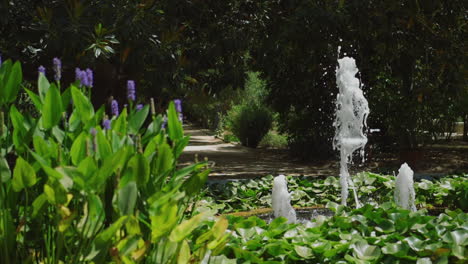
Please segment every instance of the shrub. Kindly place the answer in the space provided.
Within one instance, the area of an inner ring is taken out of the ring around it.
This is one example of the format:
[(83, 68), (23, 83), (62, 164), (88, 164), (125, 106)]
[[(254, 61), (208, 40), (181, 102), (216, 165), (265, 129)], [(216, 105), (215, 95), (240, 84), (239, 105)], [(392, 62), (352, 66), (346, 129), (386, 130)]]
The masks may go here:
[(229, 112), (228, 117), (229, 126), (234, 135), (239, 139), (242, 145), (249, 147), (256, 148), (262, 139), (268, 132), (272, 125), (273, 117), (271, 112), (265, 107), (255, 104), (247, 105), (249, 104), (241, 104), (243, 105), (236, 106)]

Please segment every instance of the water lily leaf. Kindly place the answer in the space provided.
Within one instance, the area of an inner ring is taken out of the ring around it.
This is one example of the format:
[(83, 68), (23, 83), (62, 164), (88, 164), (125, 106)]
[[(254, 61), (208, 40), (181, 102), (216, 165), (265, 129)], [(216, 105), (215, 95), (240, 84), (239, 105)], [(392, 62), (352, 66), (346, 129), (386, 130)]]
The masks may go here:
[(295, 252), (301, 257), (307, 259), (312, 257), (313, 256), (312, 249), (308, 247), (304, 246), (295, 245), (294, 248)]
[(365, 241), (361, 240), (356, 242), (356, 243), (352, 245), (353, 251), (353, 255), (357, 258), (363, 260), (368, 260), (366, 261), (374, 260), (379, 258), (381, 254), (381, 251), (379, 247), (370, 245)]

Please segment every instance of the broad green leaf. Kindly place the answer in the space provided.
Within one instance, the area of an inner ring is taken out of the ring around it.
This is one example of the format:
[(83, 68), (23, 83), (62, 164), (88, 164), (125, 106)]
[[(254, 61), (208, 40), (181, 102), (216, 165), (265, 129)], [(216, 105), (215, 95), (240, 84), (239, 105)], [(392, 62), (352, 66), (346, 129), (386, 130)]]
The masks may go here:
[(66, 111), (71, 102), (72, 98), (71, 91), (71, 86), (70, 86), (62, 93), (61, 97), (61, 101), (63, 109)]
[(367, 261), (374, 260), (380, 257), (381, 253), (380, 248), (376, 246), (368, 245), (368, 244), (365, 240), (361, 240), (356, 242), (356, 243), (352, 245), (353, 250), (353, 254), (356, 258)]
[(180, 264), (185, 264), (189, 263), (191, 255), (190, 250), (189, 244), (188, 244), (187, 240), (183, 240), (181, 244), (180, 250), (177, 259), (177, 263)]
[(57, 87), (53, 84), (52, 84), (46, 94), (42, 110), (42, 123), (43, 127), (47, 130), (57, 125), (61, 118), (63, 109), (62, 104), (61, 96), (59, 91)]
[(188, 196), (196, 195), (205, 185), (206, 181), (207, 181), (210, 170), (208, 169), (201, 172), (198, 172), (194, 174), (185, 182), (183, 186), (183, 190), (187, 193)]
[(117, 132), (120, 136), (125, 135), (126, 135), (127, 131), (127, 110), (125, 107), (117, 118), (112, 121), (111, 128), (113, 131)]
[(112, 154), (112, 150), (110, 144), (101, 128), (97, 127), (99, 128), (96, 128), (96, 145), (97, 149), (96, 154), (97, 152), (97, 157), (102, 160), (103, 159), (110, 156)]
[(33, 209), (33, 213), (32, 216), (34, 217), (41, 211), (42, 211), (46, 204), (47, 200), (46, 194), (42, 193), (33, 201), (32, 205)]
[(174, 162), (174, 158), (170, 147), (167, 143), (163, 143), (158, 149), (157, 155), (155, 161), (154, 159), (152, 171), (154, 175), (160, 175), (166, 172), (172, 168)]
[(197, 215), (189, 219), (184, 221), (180, 224), (173, 230), (172, 231), (169, 237), (170, 240), (174, 242), (179, 242), (188, 237), (194, 229), (201, 225), (201, 224), (208, 216), (206, 212)]
[(169, 105), (168, 114), (168, 133), (171, 140), (176, 141), (182, 139), (183, 135), (183, 133), (182, 124), (180, 123), (178, 115), (173, 102), (171, 101)]
[(79, 222), (77, 226), (79, 231), (81, 232), (83, 236), (89, 238), (96, 234), (103, 225), (103, 222), (105, 218), (105, 211), (99, 196), (95, 195), (89, 195), (87, 201), (84, 205), (83, 212), (83, 216)]
[(38, 81), (38, 88), (39, 96), (42, 102), (46, 101), (45, 100), (45, 97), (47, 93), (48, 89), (49, 91), (50, 84), (46, 77), (42, 74), (39, 74)]
[(150, 169), (149, 164), (147, 160), (143, 154), (139, 153), (137, 153), (132, 157), (128, 163), (127, 168), (129, 170), (130, 170), (134, 177), (138, 185), (138, 186), (142, 186), (146, 184), (148, 182), (150, 174)]
[(16, 163), (13, 174), (12, 186), (14, 191), (17, 192), (21, 191), (22, 189), (27, 188), (33, 186), (36, 182), (36, 174), (32, 166), (22, 158), (18, 157), (16, 161)]
[(8, 78), (6, 84), (3, 88), (4, 90), (2, 94), (4, 102), (9, 103), (14, 102), (20, 89), (20, 86), (22, 82), (22, 71), (20, 62), (16, 61), (7, 77), (6, 75), (4, 78)]
[(11, 179), (11, 172), (8, 164), (5, 158), (4, 157), (0, 157), (0, 183), (4, 183)]
[(87, 153), (87, 134), (83, 131), (74, 141), (70, 150), (70, 154), (72, 159), (73, 164), (76, 166), (86, 157)]
[(171, 231), (177, 223), (178, 219), (178, 208), (177, 203), (173, 202), (168, 202), (161, 205), (155, 212), (150, 215), (152, 231), (151, 237), (153, 242), (157, 241), (164, 235)]
[(132, 215), (133, 213), (136, 202), (138, 191), (136, 184), (134, 181), (132, 181), (128, 183), (118, 191), (118, 207), (121, 214), (122, 215)]
[(139, 130), (145, 121), (148, 115), (149, 111), (149, 106), (145, 105), (142, 109), (133, 113), (133, 114), (129, 116), (128, 125), (128, 129), (130, 134), (137, 134)]
[(74, 107), (75, 105), (76, 113), (82, 121), (84, 123), (92, 119), (94, 115), (94, 109), (88, 97), (87, 97), (76, 87), (72, 85), (71, 87), (71, 91)]
[(305, 259), (307, 259), (313, 256), (312, 249), (308, 247), (304, 246), (295, 245), (294, 248), (295, 252), (301, 257)]

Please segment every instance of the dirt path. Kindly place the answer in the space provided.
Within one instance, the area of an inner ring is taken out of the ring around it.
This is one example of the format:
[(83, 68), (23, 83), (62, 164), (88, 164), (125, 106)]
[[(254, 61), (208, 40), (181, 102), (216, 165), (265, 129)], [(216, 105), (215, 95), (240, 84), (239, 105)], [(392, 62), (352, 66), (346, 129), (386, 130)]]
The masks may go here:
[(192, 125), (185, 125), (184, 128), (185, 133), (191, 135), (189, 146), (184, 151), (181, 158), (182, 163), (188, 164), (194, 161), (196, 155), (198, 155), (198, 159), (202, 160), (207, 157), (212, 168), (209, 178), (233, 179), (259, 177), (270, 174), (275, 175), (281, 174), (290, 175), (321, 176), (337, 174), (338, 170), (337, 164), (326, 163), (313, 165), (300, 163), (291, 159), (284, 150), (255, 149), (244, 147), (238, 144), (226, 143), (219, 139), (212, 136), (208, 130), (198, 128)]
[[(193, 125), (184, 125), (184, 132), (191, 136), (189, 145), (184, 151), (180, 159), (182, 165), (187, 165), (194, 162), (196, 155), (200, 161), (207, 157), (211, 168), (210, 179), (235, 179), (261, 177), (269, 174), (276, 175), (283, 174), (296, 176), (300, 175), (317, 177), (338, 176), (339, 172), (338, 160), (316, 161), (305, 163), (292, 159), (285, 150), (254, 149), (231, 143), (226, 143), (212, 135), (209, 130), (199, 128)], [(463, 143), (455, 146), (449, 144), (439, 145), (423, 150), (423, 156), (418, 165), (413, 167), (416, 175), (444, 175), (454, 173), (468, 173), (468, 145)], [(360, 171), (368, 171), (392, 174), (397, 171), (402, 162), (398, 153), (381, 152), (374, 155), (372, 159), (367, 161), (363, 164), (351, 165), (350, 169), (351, 175)]]

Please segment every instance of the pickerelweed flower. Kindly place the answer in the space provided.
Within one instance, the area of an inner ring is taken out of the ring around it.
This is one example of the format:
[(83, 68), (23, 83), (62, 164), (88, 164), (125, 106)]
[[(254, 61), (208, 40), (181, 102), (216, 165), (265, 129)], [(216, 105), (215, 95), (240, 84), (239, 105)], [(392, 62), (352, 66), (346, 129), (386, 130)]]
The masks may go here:
[(40, 65), (38, 68), (38, 72), (44, 74), (45, 75), (46, 74), (46, 70), (44, 66)]
[(54, 77), (56, 81), (60, 81), (61, 77), (62, 64), (60, 60), (61, 59), (55, 58), (53, 60), (53, 67), (55, 74), (55, 76)]
[(77, 67), (76, 69), (75, 67), (75, 80), (80, 80), (81, 70), (81, 69)]
[(143, 108), (143, 104), (137, 104), (136, 106), (136, 110), (139, 111)]
[(111, 128), (111, 121), (108, 119), (104, 119), (102, 123), (103, 128), (106, 130), (110, 130)]
[(182, 113), (182, 104), (180, 99), (175, 99), (174, 101), (175, 107), (177, 112)]
[(111, 109), (112, 113), (114, 116), (118, 116), (119, 115), (119, 111), (118, 102), (116, 100), (112, 100), (111, 105)]
[(91, 69), (81, 70), (80, 68), (76, 68), (75, 71), (75, 78), (80, 81), (81, 86), (92, 87), (93, 85), (93, 73)]
[(88, 83), (87, 83), (88, 85), (87, 86), (91, 88), (92, 86), (93, 88), (93, 82), (94, 80), (93, 75), (93, 71), (91, 69), (87, 68), (86, 71), (87, 79)]
[(127, 83), (127, 96), (129, 100), (134, 101), (136, 100), (136, 96), (135, 83), (133, 80), (128, 80)]

